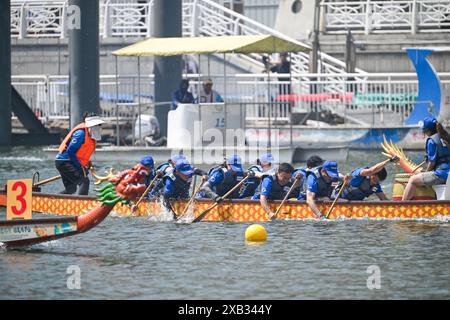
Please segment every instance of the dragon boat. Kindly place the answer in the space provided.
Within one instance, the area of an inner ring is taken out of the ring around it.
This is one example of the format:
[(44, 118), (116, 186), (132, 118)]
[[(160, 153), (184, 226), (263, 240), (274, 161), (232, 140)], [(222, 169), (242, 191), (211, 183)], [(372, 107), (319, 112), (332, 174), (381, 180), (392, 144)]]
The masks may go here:
[(114, 206), (101, 203), (96, 203), (88, 212), (78, 216), (20, 220), (16, 220), (0, 221), (0, 242), (2, 246), (9, 247), (25, 246), (58, 239), (65, 237), (71, 236), (85, 232), (91, 229), (100, 223), (110, 213)]
[[(450, 201), (444, 200), (418, 200), (414, 201), (363, 201), (337, 202), (328, 219), (336, 219), (341, 217), (350, 218), (382, 218), (391, 219), (395, 218), (406, 219), (433, 218), (439, 216), (450, 216)], [(85, 196), (71, 196), (33, 192), (32, 209), (36, 213), (69, 216), (89, 214), (92, 209), (96, 208), (99, 204), (95, 197)], [(268, 221), (267, 215), (260, 205), (259, 201), (242, 199), (244, 200), (225, 200), (207, 214), (202, 221), (219, 222), (263, 222)], [(112, 210), (115, 215), (127, 217), (156, 217), (166, 214), (166, 209), (159, 201), (144, 201), (139, 204), (138, 209), (133, 212), (131, 206), (118, 202)], [(316, 217), (304, 201), (292, 201), (286, 201), (276, 219), (285, 220), (293, 220), (312, 219)], [(211, 206), (214, 202), (207, 199), (198, 199), (192, 206), (192, 210), (188, 210), (188, 214), (194, 219)], [(175, 214), (181, 215), (188, 203), (188, 200), (173, 200), (172, 205)], [(318, 203), (320, 211), (326, 212), (332, 203), (326, 201)], [(6, 206), (6, 192), (0, 190), (0, 206)], [(280, 201), (275, 201), (270, 204), (274, 212), (279, 205)]]
[[(3, 247), (15, 247), (35, 244), (58, 239), (83, 233), (93, 228), (103, 221), (110, 213), (118, 202), (127, 203), (130, 197), (134, 197), (134, 193), (121, 192), (120, 197), (115, 195), (120, 194), (112, 183), (102, 188), (103, 193), (98, 195), (98, 202), (94, 197), (92, 203), (94, 204), (85, 211), (72, 211), (76, 214), (69, 217), (62, 217), (42, 219), (25, 219), (0, 221), (0, 245)], [(7, 204), (6, 191), (2, 191), (0, 203), (5, 207)], [(105, 193), (116, 196), (111, 198), (105, 199), (101, 196)], [(36, 201), (32, 201), (32, 210), (36, 212), (40, 212), (35, 206)], [(70, 202), (79, 204), (80, 202), (68, 199)], [(45, 212), (47, 213), (60, 214), (60, 212)]]
[[(54, 230), (50, 232), (42, 232), (43, 237), (17, 239), (9, 241), (10, 245), (19, 244), (24, 244), (50, 240), (86, 231), (100, 222), (111, 212), (118, 216), (143, 217), (159, 217), (168, 213), (161, 201), (144, 200), (133, 210), (126, 195), (116, 196), (118, 188), (109, 182), (104, 188), (97, 189), (100, 197), (53, 194), (38, 192), (32, 192), (32, 210), (37, 213), (67, 216), (53, 219), (18, 221), (12, 221), (0, 222), (0, 242), (4, 242), (7, 227), (22, 230), (36, 229), (35, 236), (39, 235), (39, 227), (34, 228), (32, 223), (46, 225), (45, 230)], [(397, 163), (406, 173), (396, 174), (393, 191), (393, 201), (359, 201), (337, 202), (328, 218), (333, 219), (343, 218), (396, 219), (429, 219), (450, 216), (450, 200), (447, 195), (446, 185), (441, 185), (434, 188), (428, 187), (418, 188), (412, 201), (394, 201), (400, 200), (409, 177), (420, 167), (409, 160), (402, 150), (391, 143), (384, 141), (382, 147), (386, 156), (398, 155), (401, 160)], [(269, 220), (267, 215), (257, 200), (229, 200), (225, 199), (202, 217), (202, 221), (219, 222), (264, 222)], [(192, 205), (186, 200), (171, 200), (171, 209), (178, 220), (185, 215), (193, 221), (209, 209), (214, 202), (208, 199), (196, 199)], [(275, 219), (282, 220), (293, 220), (312, 219), (316, 218), (305, 201), (287, 200)], [(92, 174), (97, 180), (97, 185), (114, 177), (113, 169), (108, 171), (106, 177), (101, 177), (93, 169)], [(0, 190), (0, 206), (6, 206), (7, 195), (6, 190)], [(318, 206), (321, 211), (326, 213), (332, 202), (318, 202)], [(274, 201), (269, 205), (274, 212), (280, 206), (280, 201)], [(190, 210), (185, 210), (188, 205), (192, 206)], [(109, 193), (110, 197), (103, 197)]]

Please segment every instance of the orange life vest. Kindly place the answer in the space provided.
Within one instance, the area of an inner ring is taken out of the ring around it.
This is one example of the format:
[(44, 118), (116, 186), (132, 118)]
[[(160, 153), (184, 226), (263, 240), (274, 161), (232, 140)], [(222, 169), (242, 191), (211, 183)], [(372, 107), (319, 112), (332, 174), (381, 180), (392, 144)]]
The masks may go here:
[(59, 147), (59, 151), (60, 153), (64, 152), (67, 148), (69, 144), (73, 134), (75, 131), (83, 129), (85, 132), (85, 142), (81, 145), (79, 149), (76, 153), (76, 156), (78, 160), (83, 166), (87, 166), (89, 162), (91, 156), (95, 150), (96, 144), (96, 140), (92, 139), (88, 133), (88, 129), (83, 122), (72, 129), (69, 134), (65, 137), (63, 141)]

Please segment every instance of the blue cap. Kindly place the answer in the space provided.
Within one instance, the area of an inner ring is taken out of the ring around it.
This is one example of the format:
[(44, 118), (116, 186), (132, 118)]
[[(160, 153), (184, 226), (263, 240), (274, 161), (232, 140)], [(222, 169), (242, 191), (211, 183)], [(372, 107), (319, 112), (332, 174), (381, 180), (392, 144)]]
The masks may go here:
[(261, 155), (259, 159), (261, 163), (271, 163), (271, 164), (275, 162), (275, 160), (271, 153), (269, 153)]
[(172, 162), (176, 163), (180, 160), (186, 160), (186, 157), (185, 156), (180, 154), (175, 154), (177, 155), (173, 155), (170, 159)]
[(186, 159), (181, 159), (177, 161), (175, 165), (175, 169), (185, 175), (192, 175), (194, 171), (193, 167), (192, 167)]
[(432, 130), (436, 128), (437, 120), (433, 117), (427, 117), (423, 119), (425, 120), (419, 122), (420, 128), (423, 130)]
[(230, 165), (233, 171), (237, 172), (238, 173), (243, 173), (241, 158), (237, 155), (232, 155), (227, 158), (226, 159), (226, 164)]
[(140, 162), (143, 165), (150, 168), (154, 168), (154, 161), (152, 157), (150, 156), (146, 156), (142, 158)]
[(323, 169), (325, 169), (327, 173), (330, 177), (334, 179), (339, 177), (337, 165), (338, 164), (334, 161), (325, 161), (323, 165), (322, 166)]

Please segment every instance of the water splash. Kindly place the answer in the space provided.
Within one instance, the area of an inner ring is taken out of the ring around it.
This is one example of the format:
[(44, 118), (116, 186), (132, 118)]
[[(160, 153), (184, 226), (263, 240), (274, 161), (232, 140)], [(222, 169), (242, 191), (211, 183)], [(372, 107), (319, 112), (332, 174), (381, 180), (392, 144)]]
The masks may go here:
[(186, 224), (192, 223), (195, 218), (195, 214), (194, 210), (195, 204), (194, 202), (191, 202), (187, 210), (184, 214), (183, 216), (179, 217), (180, 218), (176, 221), (177, 223)]
[(61, 248), (64, 247), (64, 246), (60, 240), (50, 240), (52, 241), (41, 242), (43, 243), (38, 243), (34, 245), (31, 246), (33, 247), (44, 247), (48, 248), (57, 247)]
[(109, 215), (110, 217), (115, 218), (126, 218), (129, 216), (126, 216), (116, 211), (112, 211)]
[(155, 214), (152, 209), (149, 208), (153, 207), (150, 205), (148, 210), (147, 212), (148, 220), (154, 222), (162, 222), (173, 221), (174, 219), (173, 213), (164, 205), (164, 202), (163, 197), (159, 197), (154, 201), (158, 206), (161, 209)]

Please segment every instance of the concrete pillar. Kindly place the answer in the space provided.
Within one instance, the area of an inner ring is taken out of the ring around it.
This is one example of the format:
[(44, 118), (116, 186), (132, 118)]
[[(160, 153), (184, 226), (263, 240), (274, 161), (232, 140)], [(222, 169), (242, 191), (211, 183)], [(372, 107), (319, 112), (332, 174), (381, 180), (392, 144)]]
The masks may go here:
[[(182, 0), (154, 0), (152, 16), (153, 26), (153, 37), (182, 37)], [(171, 101), (171, 93), (176, 90), (182, 77), (182, 63), (181, 56), (174, 56), (172, 57), (155, 57), (154, 64), (155, 86), (155, 102), (167, 102)], [(155, 106), (155, 114), (160, 124), (161, 135), (167, 136), (167, 125), (168, 113), (170, 109), (170, 105)]]
[(315, 0), (314, 18), (314, 22), (312, 38), (312, 49), (310, 53), (310, 62), (309, 69), (310, 73), (318, 73), (318, 69), (319, 41), (319, 37), (320, 15), (320, 2), (319, 0)]
[(2, 0), (0, 3), (0, 146), (11, 146), (11, 108), (11, 41), (11, 34), (10, 30), (11, 26), (10, 15), (11, 15), (10, 0)]
[[(70, 24), (69, 37), (69, 60), (70, 94), (70, 122), (71, 128), (80, 123), (85, 112), (100, 113), (99, 100), (99, 2), (90, 0), (70, 0), (69, 7), (75, 13), (79, 12), (79, 23), (74, 23)], [(76, 15), (72, 18), (77, 19)]]

